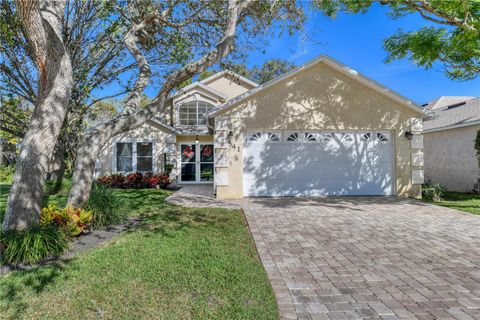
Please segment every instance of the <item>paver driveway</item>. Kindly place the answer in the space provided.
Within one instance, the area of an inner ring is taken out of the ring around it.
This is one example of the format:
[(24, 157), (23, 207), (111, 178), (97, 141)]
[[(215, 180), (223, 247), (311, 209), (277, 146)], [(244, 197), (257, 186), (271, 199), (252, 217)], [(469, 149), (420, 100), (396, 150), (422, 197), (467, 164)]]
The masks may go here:
[(312, 198), (301, 198), (269, 199), (245, 199), (243, 203), (244, 210), (261, 258), (274, 288), (282, 318), (317, 319), (480, 319), (480, 216), (465, 213), (412, 200), (386, 197)]

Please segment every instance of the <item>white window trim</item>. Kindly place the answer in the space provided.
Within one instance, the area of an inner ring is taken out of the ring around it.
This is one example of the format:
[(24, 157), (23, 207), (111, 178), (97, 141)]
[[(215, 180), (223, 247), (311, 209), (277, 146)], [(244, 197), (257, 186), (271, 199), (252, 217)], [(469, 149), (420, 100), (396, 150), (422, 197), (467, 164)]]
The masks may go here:
[[(112, 148), (112, 172), (116, 173), (129, 174), (127, 173), (137, 172), (137, 143), (152, 143), (152, 172), (157, 172), (157, 165), (158, 159), (156, 151), (156, 142), (152, 140), (137, 139), (121, 139), (119, 140), (114, 140)], [(132, 172), (118, 171), (117, 166), (116, 147), (117, 143), (132, 143)]]
[[(186, 127), (191, 126), (207, 126), (208, 122), (208, 112), (214, 108), (215, 106), (211, 103), (207, 101), (199, 99), (194, 99), (196, 100), (187, 101), (179, 103), (176, 107), (177, 117), (177, 125), (180, 126)], [(181, 123), (180, 112), (181, 107), (187, 104), (194, 102), (195, 102), (196, 106), (196, 109), (195, 124), (191, 125), (192, 124), (183, 124)], [(203, 124), (199, 124), (199, 113), (198, 111), (200, 102), (207, 104), (207, 108), (205, 116), (205, 123)]]

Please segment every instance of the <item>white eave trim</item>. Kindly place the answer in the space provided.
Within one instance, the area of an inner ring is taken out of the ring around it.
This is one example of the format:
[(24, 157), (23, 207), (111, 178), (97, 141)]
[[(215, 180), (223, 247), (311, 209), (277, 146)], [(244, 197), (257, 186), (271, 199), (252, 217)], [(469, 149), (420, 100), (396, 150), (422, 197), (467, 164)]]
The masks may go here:
[(441, 131), (459, 128), (477, 125), (480, 125), (480, 120), (475, 120), (477, 121), (468, 122), (464, 123), (456, 124), (440, 127), (429, 129), (425, 129), (424, 128), (423, 133), (428, 133)]
[(210, 87), (209, 86), (197, 81), (179, 90), (174, 95), (170, 97), (168, 97), (172, 99), (187, 93), (197, 87), (199, 87), (215, 96), (224, 100), (227, 100), (228, 98), (226, 95), (219, 91)]
[(220, 72), (218, 72), (200, 81), (201, 83), (205, 83), (210, 82), (225, 75), (230, 75), (241, 80), (241, 81), (246, 83), (254, 87), (258, 87), (259, 85), (251, 80), (236, 73), (227, 69)]
[(421, 114), (427, 118), (431, 116), (419, 105), (373, 80), (365, 76), (334, 59), (325, 55), (320, 55), (320, 56), (276, 78), (248, 91), (243, 94), (220, 105), (211, 110), (208, 116), (213, 117), (218, 114), (234, 105), (243, 101), (255, 94), (295, 75), (304, 70), (322, 62), (361, 83), (413, 110)]
[(155, 124), (164, 128), (172, 133), (176, 134), (180, 134), (178, 133), (180, 132), (173, 127), (169, 125), (165, 124), (154, 118), (147, 120), (147, 122), (148, 124), (148, 121), (153, 122)]

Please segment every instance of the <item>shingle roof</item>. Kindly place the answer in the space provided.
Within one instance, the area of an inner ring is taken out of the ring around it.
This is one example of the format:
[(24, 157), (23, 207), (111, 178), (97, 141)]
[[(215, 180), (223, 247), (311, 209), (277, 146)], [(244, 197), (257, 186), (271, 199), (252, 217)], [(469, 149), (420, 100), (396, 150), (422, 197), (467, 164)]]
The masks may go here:
[(442, 130), (454, 126), (466, 126), (480, 123), (480, 97), (479, 97), (448, 106), (434, 108), (435, 116), (424, 121), (424, 131), (437, 130)]
[(433, 100), (426, 105), (426, 108), (432, 110), (449, 106), (458, 103), (473, 99), (476, 97), (470, 96), (440, 96), (440, 97), (434, 100)]

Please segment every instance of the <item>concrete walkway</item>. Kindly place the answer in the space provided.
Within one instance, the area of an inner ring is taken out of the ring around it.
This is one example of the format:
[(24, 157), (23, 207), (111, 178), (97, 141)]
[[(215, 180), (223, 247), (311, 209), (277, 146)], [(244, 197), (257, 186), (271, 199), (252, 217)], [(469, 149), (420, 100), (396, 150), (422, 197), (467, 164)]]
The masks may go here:
[(213, 184), (197, 184), (195, 185), (186, 185), (182, 186), (180, 190), (176, 192), (167, 198), (166, 197), (166, 202), (172, 204), (178, 205), (186, 207), (197, 208), (215, 208), (240, 209), (240, 206), (238, 202), (231, 201), (227, 201), (216, 199), (213, 195)]
[(275, 292), (282, 318), (291, 319), (480, 319), (480, 216), (473, 215), (412, 200), (386, 197), (312, 198), (301, 198), (269, 199), (247, 199), (243, 201), (243, 207), (259, 253)]

